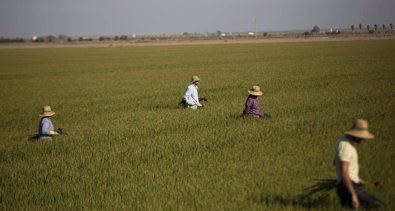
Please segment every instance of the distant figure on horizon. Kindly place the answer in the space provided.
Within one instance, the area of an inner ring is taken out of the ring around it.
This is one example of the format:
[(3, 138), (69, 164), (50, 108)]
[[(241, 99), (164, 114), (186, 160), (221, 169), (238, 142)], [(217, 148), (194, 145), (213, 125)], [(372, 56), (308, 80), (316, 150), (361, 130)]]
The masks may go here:
[(249, 117), (260, 118), (268, 118), (271, 116), (270, 115), (262, 113), (260, 109), (260, 105), (258, 99), (259, 96), (262, 96), (263, 93), (258, 85), (256, 85), (251, 88), (251, 89), (248, 90), (249, 95), (245, 103), (245, 107), (243, 111), (243, 116)]
[[(352, 128), (341, 137), (336, 145), (334, 163), (336, 167), (337, 181), (337, 185), (336, 190), (341, 202), (342, 207), (354, 208), (356, 209), (361, 206), (367, 209), (374, 209), (379, 208), (385, 204), (373, 196), (366, 193), (363, 189), (363, 184), (368, 184), (359, 177), (359, 166), (357, 150), (355, 149), (356, 144), (360, 144), (364, 139), (373, 139), (375, 136), (368, 131), (368, 124), (367, 120), (361, 119), (357, 119)], [(375, 182), (374, 185), (378, 186), (379, 182)]]
[(55, 112), (51, 110), (51, 107), (49, 106), (44, 106), (41, 113), (40, 114), (41, 119), (38, 128), (38, 138), (41, 139), (53, 139), (54, 136), (62, 134), (63, 132), (61, 128), (58, 129), (58, 131), (55, 131), (54, 126), (50, 118), (51, 117), (56, 114), (55, 113)]
[(200, 78), (197, 76), (193, 76), (191, 82), (191, 83), (187, 88), (182, 99), (181, 103), (185, 108), (196, 109), (199, 107), (203, 107), (203, 105), (199, 102), (202, 101), (207, 101), (207, 99), (206, 97), (202, 98), (199, 98), (198, 93), (198, 86), (200, 83)]

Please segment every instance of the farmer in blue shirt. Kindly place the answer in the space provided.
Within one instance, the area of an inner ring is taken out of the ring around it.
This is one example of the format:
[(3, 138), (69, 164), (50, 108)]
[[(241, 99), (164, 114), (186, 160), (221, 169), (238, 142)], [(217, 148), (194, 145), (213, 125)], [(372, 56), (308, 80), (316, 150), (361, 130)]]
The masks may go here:
[(38, 129), (39, 139), (53, 139), (54, 134), (55, 135), (59, 135), (60, 134), (56, 131), (55, 130), (53, 125), (50, 119), (55, 113), (56, 112), (52, 111), (50, 106), (44, 106), (41, 113), (40, 114), (41, 119), (39, 125)]

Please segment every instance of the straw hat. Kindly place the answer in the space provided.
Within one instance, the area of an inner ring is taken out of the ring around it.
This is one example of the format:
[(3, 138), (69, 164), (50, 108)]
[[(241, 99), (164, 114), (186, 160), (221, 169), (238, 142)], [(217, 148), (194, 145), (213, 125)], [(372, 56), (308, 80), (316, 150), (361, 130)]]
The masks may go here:
[(200, 81), (200, 78), (197, 76), (192, 76), (192, 83), (197, 82), (195, 81)]
[(363, 119), (357, 119), (354, 124), (352, 128), (348, 131), (345, 132), (345, 134), (359, 138), (366, 139), (373, 139), (374, 137), (374, 135), (369, 132), (368, 129), (368, 121)]
[(52, 111), (50, 106), (45, 106), (42, 108), (42, 112), (40, 114), (41, 117), (50, 117), (54, 115), (55, 113), (56, 112)]
[(260, 96), (264, 93), (262, 93), (260, 87), (256, 85), (254, 86), (250, 89), (248, 91), (249, 94), (256, 96)]

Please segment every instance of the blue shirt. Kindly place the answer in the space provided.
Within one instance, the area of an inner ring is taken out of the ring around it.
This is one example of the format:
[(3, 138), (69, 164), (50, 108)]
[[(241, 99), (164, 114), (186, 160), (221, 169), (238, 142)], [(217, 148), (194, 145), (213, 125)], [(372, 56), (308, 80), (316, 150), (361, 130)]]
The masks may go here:
[(185, 92), (184, 97), (183, 97), (187, 104), (193, 106), (202, 106), (199, 101), (198, 93), (197, 89), (199, 88), (196, 85), (192, 84), (190, 84), (187, 88)]
[(50, 135), (50, 131), (54, 131), (54, 127), (49, 117), (43, 117), (40, 122), (39, 124), (38, 131), (38, 132), (40, 136), (48, 136)]

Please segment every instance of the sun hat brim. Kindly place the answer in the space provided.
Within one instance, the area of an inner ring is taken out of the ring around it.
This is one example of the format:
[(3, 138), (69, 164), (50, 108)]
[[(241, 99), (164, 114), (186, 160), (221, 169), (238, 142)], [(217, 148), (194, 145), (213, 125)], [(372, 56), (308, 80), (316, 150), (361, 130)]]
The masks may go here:
[(248, 93), (255, 96), (261, 96), (263, 93), (260, 91), (256, 91), (248, 90)]
[(55, 112), (51, 111), (47, 112), (44, 112), (40, 114), (40, 117), (49, 117), (55, 115)]
[(366, 139), (373, 139), (374, 137), (374, 135), (367, 131), (362, 131), (353, 129), (349, 131), (346, 131), (345, 134), (348, 135), (359, 138)]

